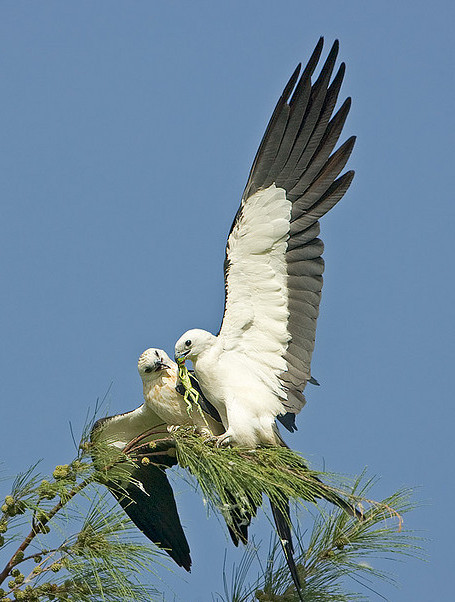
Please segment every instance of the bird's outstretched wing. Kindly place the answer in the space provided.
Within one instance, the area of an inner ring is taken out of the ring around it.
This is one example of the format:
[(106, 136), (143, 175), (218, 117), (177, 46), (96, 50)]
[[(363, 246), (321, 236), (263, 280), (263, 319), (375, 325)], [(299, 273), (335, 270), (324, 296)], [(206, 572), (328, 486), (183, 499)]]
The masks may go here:
[(346, 100), (332, 117), (346, 66), (342, 63), (332, 80), (332, 75), (338, 51), (338, 40), (334, 43), (317, 79), (312, 83), (311, 78), (321, 55), (323, 41), (321, 37), (301, 77), (299, 65), (286, 86), (273, 113), (255, 158), (244, 193), (227, 242), (225, 265), (225, 311), (219, 335), (223, 340), (223, 350), (241, 352), (270, 390), (274, 391), (283, 404), (282, 421), (290, 431), (295, 427), (294, 416), (304, 405), (303, 389), (311, 376), (310, 368), (322, 287), (323, 259), (323, 243), (318, 237), (320, 229), (318, 220), (340, 200), (350, 185), (355, 172), (349, 171), (339, 177), (351, 153), (356, 138), (351, 137), (334, 152), (350, 107), (350, 98)]
[[(163, 441), (162, 449), (153, 449), (160, 452), (160, 467), (153, 464), (144, 465), (128, 463), (122, 471), (120, 479), (113, 479), (107, 482), (108, 488), (137, 527), (152, 541), (167, 552), (176, 563), (189, 571), (191, 566), (190, 549), (180, 521), (172, 489), (165, 474), (165, 469), (176, 464), (175, 448), (169, 444), (167, 449)], [(120, 450), (124, 448), (127, 443), (147, 430), (164, 423), (150, 408), (144, 405), (131, 412), (101, 419), (93, 426), (91, 438), (94, 442), (105, 442)]]

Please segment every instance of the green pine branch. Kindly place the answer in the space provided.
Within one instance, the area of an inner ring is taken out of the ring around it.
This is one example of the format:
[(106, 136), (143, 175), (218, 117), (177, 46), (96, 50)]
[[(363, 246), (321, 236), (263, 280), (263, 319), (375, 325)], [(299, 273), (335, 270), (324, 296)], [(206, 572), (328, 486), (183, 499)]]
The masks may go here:
[[(369, 499), (373, 481), (361, 476), (354, 484), (335, 476), (310, 470), (301, 456), (289, 449), (272, 447), (252, 450), (237, 448), (219, 448), (190, 428), (180, 428), (170, 434), (159, 428), (133, 440), (122, 453), (105, 444), (95, 445), (88, 443), (90, 427), (85, 430), (78, 456), (70, 464), (57, 466), (50, 477), (43, 479), (35, 467), (17, 477), (1, 508), (0, 523), (0, 547), (2, 552), (12, 550), (0, 575), (0, 601), (23, 600), (30, 602), (57, 600), (78, 602), (164, 600), (154, 587), (144, 585), (139, 578), (163, 560), (164, 554), (154, 546), (137, 542), (138, 531), (119, 507), (108, 502), (99, 485), (114, 480), (124, 482), (131, 462), (160, 464), (160, 442), (174, 446), (179, 464), (184, 469), (178, 472), (198, 490), (211, 510), (229, 520), (229, 507), (233, 499), (248, 513), (254, 514), (266, 496), (279, 506), (288, 498), (299, 504), (313, 509), (318, 498), (332, 500), (342, 498), (351, 507), (362, 511), (362, 521), (339, 509), (315, 514), (311, 534), (302, 535), (298, 522), (295, 534), (298, 552), (296, 559), (306, 602), (341, 602), (366, 599), (346, 586), (348, 578), (374, 589), (376, 581), (394, 579), (374, 566), (375, 559), (414, 555), (419, 552), (419, 540), (402, 528), (402, 516), (413, 508), (409, 491), (401, 491), (379, 502)], [(267, 561), (251, 584), (246, 583), (251, 567), (260, 558), (257, 547), (249, 546), (240, 566), (223, 576), (224, 594), (216, 599), (228, 602), (249, 602), (254, 599), (270, 602), (291, 602), (298, 599), (283, 559), (279, 544), (275, 542), (270, 548)], [(305, 525), (310, 515), (306, 512)]]
[(99, 457), (103, 459), (103, 474), (94, 466), (92, 460), (93, 447), (87, 441), (88, 429), (77, 458), (69, 464), (56, 466), (51, 477), (43, 479), (35, 466), (15, 479), (10, 492), (5, 498), (0, 517), (0, 550), (10, 555), (0, 574), (0, 601), (5, 602), (15, 599), (30, 602), (53, 600), (80, 602), (163, 600), (162, 594), (155, 588), (141, 583), (140, 576), (164, 561), (164, 554), (156, 548), (138, 541), (138, 531), (120, 508), (107, 501), (107, 492), (100, 489), (99, 485), (104, 479), (104, 472), (110, 468), (120, 474), (124, 460), (119, 464), (119, 456), (110, 450), (98, 450)]
[[(412, 491), (404, 489), (371, 506), (365, 513), (363, 521), (356, 520), (338, 508), (332, 509), (328, 513), (321, 509), (315, 515), (311, 529), (308, 533), (302, 532), (300, 521), (294, 533), (297, 567), (303, 588), (304, 602), (347, 602), (368, 600), (367, 594), (373, 593), (381, 599), (380, 588), (381, 581), (397, 585), (395, 576), (379, 567), (379, 560), (396, 561), (404, 557), (423, 557), (422, 538), (403, 528), (403, 516), (415, 508), (415, 504), (411, 501)], [(225, 602), (249, 602), (254, 599), (264, 602), (298, 602), (299, 600), (282, 555), (278, 541), (274, 538), (270, 545), (265, 565), (261, 564), (258, 546), (251, 545), (247, 548), (240, 564), (229, 571), (232, 576), (230, 581), (225, 574), (223, 595), (219, 594), (216, 599)], [(352, 496), (367, 496), (375, 480), (361, 475), (351, 488)], [(261, 566), (260, 575), (251, 582), (246, 582), (254, 560), (258, 560)], [(308, 513), (302, 523), (308, 523)], [(363, 589), (365, 593), (359, 593), (358, 589)], [(356, 591), (351, 590), (353, 584)]]

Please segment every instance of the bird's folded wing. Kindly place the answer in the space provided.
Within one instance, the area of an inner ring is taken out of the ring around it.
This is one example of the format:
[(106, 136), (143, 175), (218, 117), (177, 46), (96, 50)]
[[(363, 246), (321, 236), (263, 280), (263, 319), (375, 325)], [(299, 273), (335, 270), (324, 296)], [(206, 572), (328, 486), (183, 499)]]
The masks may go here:
[[(132, 472), (128, 484), (121, 487), (111, 484), (110, 489), (124, 510), (135, 524), (149, 539), (167, 551), (177, 564), (189, 571), (191, 566), (190, 549), (181, 524), (173, 492), (166, 475), (164, 469), (152, 464), (145, 466), (138, 465)], [(172, 460), (170, 458), (167, 464), (171, 465)], [(174, 454), (174, 464), (176, 463)]]
[[(177, 564), (189, 571), (191, 566), (190, 549), (180, 521), (172, 489), (169, 483), (164, 469), (177, 463), (174, 445), (164, 441), (158, 443), (153, 449), (157, 460), (162, 467), (152, 463), (145, 465), (132, 462), (126, 462), (107, 473), (108, 480), (107, 484), (108, 488), (137, 527), (152, 541), (167, 551)], [(101, 419), (93, 426), (91, 439), (95, 444), (103, 442), (118, 450), (123, 449), (128, 442), (149, 430), (164, 424), (155, 412), (144, 404), (134, 411)], [(163, 434), (158, 434), (147, 439), (148, 440), (163, 438)]]
[(338, 51), (338, 41), (334, 44), (316, 80), (311, 84), (311, 77), (319, 60), (323, 43), (321, 38), (301, 76), (299, 65), (286, 86), (273, 113), (253, 164), (244, 194), (227, 242), (225, 265), (225, 312), (219, 335), (223, 340), (223, 349), (239, 351), (256, 366), (259, 375), (273, 375), (274, 390), (280, 393), (285, 412), (297, 413), (304, 405), (303, 388), (311, 376), (310, 368), (322, 287), (323, 259), (323, 244), (319, 237), (319, 219), (341, 199), (351, 182), (354, 172), (350, 171), (339, 177), (353, 148), (355, 138), (350, 138), (333, 153), (349, 110), (349, 97), (332, 117), (345, 70), (343, 63), (331, 82), (332, 74)]

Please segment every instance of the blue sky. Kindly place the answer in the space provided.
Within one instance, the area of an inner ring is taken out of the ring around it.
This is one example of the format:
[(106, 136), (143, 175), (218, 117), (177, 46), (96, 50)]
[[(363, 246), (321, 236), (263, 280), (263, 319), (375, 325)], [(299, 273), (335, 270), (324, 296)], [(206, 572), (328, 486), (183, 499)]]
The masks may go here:
[[(2, 402), (2, 443), (0, 455), (10, 475), (43, 458), (43, 469), (70, 460), (74, 452), (68, 422), (79, 432), (87, 410), (112, 385), (108, 400), (112, 414), (134, 408), (142, 401), (136, 359), (147, 346), (161, 347), (171, 353), (178, 337), (188, 328), (200, 327), (217, 332), (222, 313), (224, 244), (255, 152), (281, 88), (299, 61), (306, 61), (320, 35), (341, 41), (340, 59), (348, 64), (342, 95), (354, 98), (344, 137), (355, 133), (359, 138), (349, 166), (357, 171), (355, 181), (343, 201), (322, 222), (326, 269), (313, 372), (322, 386), (308, 390), (308, 402), (298, 419), (299, 431), (286, 440), (316, 466), (353, 475), (367, 467), (382, 478), (374, 493), (382, 498), (402, 486), (416, 486), (425, 506), (408, 517), (405, 525), (428, 536), (429, 562), (410, 561), (392, 567), (401, 580), (401, 589), (380, 588), (394, 602), (425, 600), (451, 600), (448, 564), (454, 546), (448, 504), (453, 498), (453, 395), (450, 377), (454, 357), (453, 198), (450, 181), (453, 170), (453, 4), (448, 2), (233, 1), (226, 3), (197, 1), (49, 1), (38, 3), (5, 0), (0, 3), (0, 174), (1, 184), (0, 251), (1, 304), (0, 395)], [(223, 558), (227, 540), (216, 520), (207, 521), (200, 501), (182, 482), (178, 498), (195, 565), (191, 576), (171, 578), (179, 599), (204, 602), (220, 587)], [(255, 535), (268, 539), (264, 522)], [(239, 559), (241, 553), (230, 551), (229, 561)]]

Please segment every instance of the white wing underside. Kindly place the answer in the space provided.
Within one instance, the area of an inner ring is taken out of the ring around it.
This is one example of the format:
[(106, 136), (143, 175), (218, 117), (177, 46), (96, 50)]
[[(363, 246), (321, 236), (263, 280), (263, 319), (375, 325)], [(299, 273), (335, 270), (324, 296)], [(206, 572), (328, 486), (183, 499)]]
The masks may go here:
[(107, 418), (102, 426), (98, 435), (99, 440), (104, 441), (120, 449), (124, 448), (126, 444), (146, 431), (164, 424), (162, 419), (152, 410), (146, 404), (142, 404), (141, 406), (130, 412), (120, 414)]
[[(279, 376), (287, 367), (284, 357), (290, 338), (287, 326), (289, 314), (287, 276), (285, 255), (290, 226), (291, 204), (286, 198), (286, 192), (273, 184), (266, 189), (257, 192), (242, 202), (240, 214), (228, 239), (226, 255), (227, 262), (225, 314), (219, 336), (224, 352), (235, 352), (241, 355), (241, 360), (248, 364), (251, 372), (274, 393), (274, 398), (265, 395), (263, 401), (274, 406), (263, 410), (277, 413), (277, 397), (286, 399)], [(278, 411), (283, 412), (282, 407), (278, 406)]]

